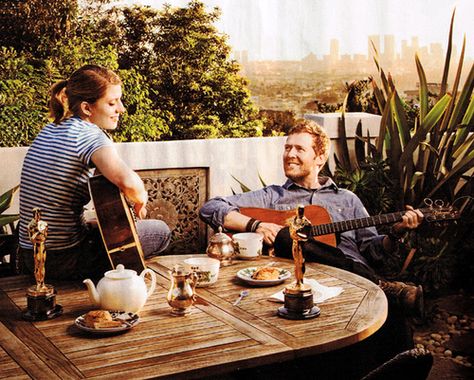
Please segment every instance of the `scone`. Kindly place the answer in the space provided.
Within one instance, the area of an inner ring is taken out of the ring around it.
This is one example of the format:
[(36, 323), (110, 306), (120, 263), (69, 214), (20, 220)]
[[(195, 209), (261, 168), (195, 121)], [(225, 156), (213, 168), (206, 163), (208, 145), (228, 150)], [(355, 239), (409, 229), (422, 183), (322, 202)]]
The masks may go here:
[(109, 311), (103, 310), (94, 310), (87, 313), (84, 318), (84, 322), (87, 327), (94, 328), (110, 328), (117, 327), (121, 326), (122, 322), (113, 320), (111, 315)]
[(258, 280), (275, 280), (279, 279), (280, 271), (278, 268), (270, 267), (263, 267), (258, 269), (252, 274), (252, 278)]

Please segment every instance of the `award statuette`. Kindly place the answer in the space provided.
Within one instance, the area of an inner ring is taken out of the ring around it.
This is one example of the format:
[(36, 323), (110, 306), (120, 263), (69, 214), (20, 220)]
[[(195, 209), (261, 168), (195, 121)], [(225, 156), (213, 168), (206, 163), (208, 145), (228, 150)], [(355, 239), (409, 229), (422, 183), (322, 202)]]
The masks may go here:
[(62, 314), (62, 306), (56, 304), (56, 291), (52, 285), (45, 284), (45, 266), (46, 256), (45, 243), (48, 227), (46, 222), (41, 219), (41, 210), (36, 207), (33, 211), (33, 218), (28, 225), (28, 229), (29, 237), (33, 245), (34, 253), (34, 260), (35, 266), (34, 273), (37, 284), (32, 286), (27, 289), (27, 308), (23, 313), (23, 318), (27, 320), (33, 321), (51, 319), (56, 317)]
[(304, 233), (304, 229), (310, 227), (310, 222), (304, 216), (304, 207), (300, 205), (297, 209), (296, 216), (290, 221), (289, 228), (290, 236), (292, 239), (292, 254), (295, 265), (295, 282), (285, 287), (284, 292), (284, 306), (280, 307), (277, 312), (278, 316), (288, 319), (299, 320), (304, 319), (308, 319), (316, 317), (320, 314), (320, 309), (314, 305), (312, 287), (304, 283), (305, 264), (301, 244), (308, 239), (307, 235)]

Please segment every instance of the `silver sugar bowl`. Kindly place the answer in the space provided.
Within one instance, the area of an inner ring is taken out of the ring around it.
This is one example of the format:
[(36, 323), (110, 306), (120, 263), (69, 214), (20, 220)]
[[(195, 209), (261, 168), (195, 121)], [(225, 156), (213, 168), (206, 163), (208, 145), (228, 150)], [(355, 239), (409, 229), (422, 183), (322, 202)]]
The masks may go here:
[(222, 232), (222, 228), (219, 225), (218, 232), (211, 237), (206, 252), (209, 257), (214, 258), (220, 260), (222, 266), (232, 265), (233, 258), (236, 254), (234, 244), (231, 238), (226, 234)]

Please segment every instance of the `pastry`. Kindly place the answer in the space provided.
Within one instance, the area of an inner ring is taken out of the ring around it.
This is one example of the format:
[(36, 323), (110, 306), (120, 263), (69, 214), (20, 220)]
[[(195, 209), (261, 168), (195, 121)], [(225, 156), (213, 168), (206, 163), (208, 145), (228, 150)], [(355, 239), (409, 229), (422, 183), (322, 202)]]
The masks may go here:
[(280, 270), (278, 268), (270, 267), (263, 267), (258, 269), (252, 274), (252, 278), (256, 280), (275, 280), (279, 279), (280, 274)]
[(103, 310), (93, 310), (89, 312), (84, 316), (84, 322), (87, 327), (94, 328), (105, 328), (120, 327), (122, 323), (121, 321), (114, 321), (109, 311)]

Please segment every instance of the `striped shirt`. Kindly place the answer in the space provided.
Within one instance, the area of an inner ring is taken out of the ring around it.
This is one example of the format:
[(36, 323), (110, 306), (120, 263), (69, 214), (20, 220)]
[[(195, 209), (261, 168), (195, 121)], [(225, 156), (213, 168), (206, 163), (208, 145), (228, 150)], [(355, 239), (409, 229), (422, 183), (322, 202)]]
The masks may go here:
[(92, 174), (93, 163), (91, 161), (92, 154), (102, 147), (109, 146), (113, 144), (109, 137), (96, 125), (76, 117), (72, 117), (63, 121), (59, 124), (52, 123), (45, 126), (33, 142), (28, 151), (23, 164), (20, 186), (20, 247), (28, 249), (33, 248), (28, 235), (27, 227), (33, 216), (33, 208), (39, 207), (41, 211), (41, 219), (48, 223), (48, 231), (46, 241), (46, 248), (52, 250), (64, 249), (77, 245), (85, 238), (86, 229), (83, 217), (83, 208), (90, 200), (88, 188), (88, 179)]

